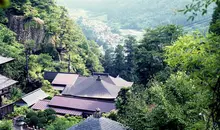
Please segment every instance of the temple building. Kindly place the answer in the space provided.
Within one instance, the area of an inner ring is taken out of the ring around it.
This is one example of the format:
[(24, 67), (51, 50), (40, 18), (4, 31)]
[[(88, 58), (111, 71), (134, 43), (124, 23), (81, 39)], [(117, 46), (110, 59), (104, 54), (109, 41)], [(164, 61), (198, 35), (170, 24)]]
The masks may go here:
[[(14, 105), (13, 103), (8, 105), (3, 104), (2, 98), (5, 97), (6, 97), (10, 94), (10, 90), (13, 88), (11, 87), (17, 83), (17, 81), (13, 80), (2, 75), (0, 75), (0, 119), (1, 119), (8, 114), (14, 111)], [(7, 58), (0, 56), (0, 66), (2, 66), (2, 65), (10, 62), (14, 60), (11, 58)]]
[(66, 114), (86, 117), (93, 114), (98, 107), (102, 113), (110, 112), (110, 111), (115, 109), (115, 100), (118, 95), (118, 92), (124, 87), (131, 87), (133, 83), (125, 80), (118, 76), (116, 78), (104, 73), (95, 73), (88, 77), (81, 76), (77, 74), (67, 73), (63, 73), (45, 72), (45, 79), (50, 81), (53, 88), (61, 92), (61, 95), (54, 96), (51, 100), (42, 100), (33, 105), (31, 109), (38, 110), (44, 110), (50, 108), (54, 109), (58, 113), (56, 114), (66, 115)]

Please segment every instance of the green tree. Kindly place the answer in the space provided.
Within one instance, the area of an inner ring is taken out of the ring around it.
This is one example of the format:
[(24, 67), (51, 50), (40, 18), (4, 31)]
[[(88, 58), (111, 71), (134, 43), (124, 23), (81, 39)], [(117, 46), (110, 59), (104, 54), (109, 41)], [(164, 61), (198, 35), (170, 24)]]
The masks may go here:
[(27, 113), (26, 114), (25, 122), (30, 126), (32, 127), (33, 126), (41, 128), (46, 127), (48, 125), (49, 125), (54, 122), (57, 118), (55, 114), (57, 113), (52, 109), (47, 109), (43, 111), (33, 112), (35, 111), (30, 111)]
[(166, 48), (166, 54), (167, 58), (166, 60), (167, 62), (170, 66), (182, 71), (186, 71), (190, 76), (191, 77), (195, 79), (200, 83), (199, 86), (205, 91), (209, 91), (210, 95), (209, 93), (206, 98), (208, 99), (212, 99), (213, 100), (209, 100), (209, 107), (210, 105), (209, 111), (211, 112), (211, 116), (213, 120), (213, 127), (218, 127), (220, 126), (214, 124), (220, 121), (219, 110), (220, 112), (219, 101), (219, 94), (218, 87), (216, 84), (220, 74), (219, 67), (220, 50), (219, 45), (220, 40), (219, 36), (211, 35), (209, 34), (205, 37), (199, 33), (195, 33), (192, 35), (187, 35), (179, 38), (173, 45)]
[(212, 17), (212, 21), (210, 25), (210, 32), (220, 35), (220, 1), (215, 3), (218, 5), (217, 6), (215, 9), (215, 10)]
[(183, 32), (181, 28), (177, 26), (173, 25), (167, 25), (169, 26), (164, 26), (158, 27), (154, 29), (147, 29), (143, 40), (142, 39), (140, 46), (139, 44), (136, 50), (135, 56), (137, 67), (136, 72), (139, 79), (139, 82), (143, 84), (147, 84), (157, 73), (163, 70), (167, 67), (165, 62), (164, 61), (164, 52), (163, 48), (166, 46), (171, 45), (171, 43), (175, 41)]
[(115, 50), (115, 55), (113, 63), (113, 73), (112, 71), (113, 76), (117, 76), (119, 75), (123, 77), (125, 72), (124, 73), (125, 69), (125, 62), (124, 49), (122, 45), (118, 45)]
[(187, 5), (186, 4), (186, 8), (182, 10), (180, 10), (180, 12), (184, 12), (184, 14), (189, 13), (189, 12), (193, 14), (189, 17), (188, 21), (189, 20), (194, 20), (197, 15), (198, 17), (198, 13), (202, 13), (202, 15), (206, 14), (208, 11), (208, 7), (214, 3), (218, 2), (220, 0), (192, 0), (192, 3), (191, 3)]
[(3, 56), (10, 57), (14, 58), (14, 61), (10, 63), (3, 65), (0, 69), (1, 74), (5, 75), (6, 76), (15, 80), (20, 81), (20, 84), (24, 84), (25, 78), (24, 68), (25, 64), (24, 47), (24, 46), (20, 44), (16, 41), (15, 34), (15, 33), (10, 30), (5, 26), (1, 24), (0, 25), (0, 54)]
[(113, 61), (114, 57), (113, 54), (114, 52), (112, 48), (108, 48), (105, 52), (103, 64), (104, 69), (105, 67), (105, 72), (108, 73), (112, 74), (110, 73), (112, 73)]
[(0, 129), (3, 130), (13, 130), (13, 125), (12, 121), (6, 120), (1, 120), (0, 123)]
[(136, 81), (137, 78), (136, 77), (135, 71), (136, 67), (135, 56), (135, 50), (137, 43), (136, 39), (134, 37), (130, 36), (128, 36), (128, 37), (125, 41), (125, 47), (124, 45), (126, 55), (125, 60), (125, 72), (126, 70), (125, 79), (126, 79), (130, 81)]
[(6, 8), (10, 6), (10, 0), (0, 0), (0, 8)]
[(65, 117), (61, 117), (56, 119), (52, 124), (47, 127), (47, 130), (65, 130), (73, 126), (74, 125), (78, 124), (81, 120), (82, 122), (82, 118), (78, 117), (74, 117), (66, 116)]
[(197, 80), (193, 79), (189, 76), (182, 72), (178, 72), (177, 74), (173, 74), (169, 77), (165, 83), (161, 83), (154, 81), (150, 84), (151, 88), (146, 89), (141, 86), (135, 86), (135, 88), (140, 88), (131, 90), (131, 92), (122, 90), (119, 96), (116, 101), (118, 111), (117, 120), (135, 130), (161, 129), (166, 130), (198, 129), (206, 129), (206, 121), (209, 113), (207, 112), (209, 99), (207, 97), (210, 91), (203, 91), (199, 85)]

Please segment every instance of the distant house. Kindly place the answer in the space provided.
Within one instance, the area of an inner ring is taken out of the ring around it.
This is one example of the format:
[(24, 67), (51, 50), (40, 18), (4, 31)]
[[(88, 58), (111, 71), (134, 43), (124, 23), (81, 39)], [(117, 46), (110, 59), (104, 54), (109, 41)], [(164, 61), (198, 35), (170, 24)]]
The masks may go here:
[(131, 87), (133, 83), (125, 80), (119, 77), (119, 76), (115, 78), (109, 75), (110, 74), (100, 73), (93, 73), (93, 75), (88, 77), (84, 77), (77, 74), (65, 73), (57, 73), (52, 82), (51, 83), (54, 89), (61, 91), (61, 95), (53, 97), (51, 101), (46, 100), (42, 100), (38, 102), (34, 105), (33, 104), (32, 109), (37, 110), (44, 110), (48, 108), (52, 108), (53, 109), (59, 114), (63, 115), (67, 114), (74, 115), (80, 115), (84, 117), (85, 117), (94, 113), (96, 109), (96, 108), (100, 108), (102, 113), (103, 112), (110, 112), (110, 111), (115, 109), (115, 99), (118, 95), (118, 93), (122, 87)]
[[(1, 119), (6, 115), (14, 111), (14, 105), (13, 103), (8, 105), (3, 104), (2, 99), (3, 96), (7, 96), (9, 93), (10, 95), (10, 91), (13, 85), (17, 83), (17, 81), (10, 79), (2, 75), (0, 75), (0, 119)], [(2, 65), (6, 63), (10, 63), (9, 62), (13, 61), (13, 58), (7, 58), (0, 56), (0, 65)]]
[(48, 95), (42, 90), (40, 89), (38, 89), (34, 91), (25, 95), (18, 101), (16, 103), (17, 106), (27, 106), (29, 107), (33, 105), (39, 101), (44, 99), (48, 97)]

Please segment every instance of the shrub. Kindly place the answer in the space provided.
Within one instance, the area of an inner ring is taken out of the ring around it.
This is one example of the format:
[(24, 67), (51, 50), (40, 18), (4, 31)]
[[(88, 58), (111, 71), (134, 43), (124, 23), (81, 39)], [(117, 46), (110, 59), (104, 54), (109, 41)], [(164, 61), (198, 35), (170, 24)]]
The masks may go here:
[(29, 125), (32, 126), (38, 126), (39, 120), (40, 119), (36, 116), (34, 115), (30, 117), (30, 120)]
[(3, 120), (1, 121), (0, 122), (0, 130), (12, 130), (13, 128), (12, 129), (13, 125), (11, 120)]
[(31, 118), (33, 116), (37, 116), (37, 113), (33, 111), (32, 111), (28, 113), (27, 112), (26, 118)]

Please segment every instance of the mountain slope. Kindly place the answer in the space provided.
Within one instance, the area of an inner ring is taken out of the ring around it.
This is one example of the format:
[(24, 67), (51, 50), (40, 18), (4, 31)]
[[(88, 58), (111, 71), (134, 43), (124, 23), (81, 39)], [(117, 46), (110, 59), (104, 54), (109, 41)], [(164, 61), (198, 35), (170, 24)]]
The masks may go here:
[(120, 26), (118, 28), (133, 29), (143, 29), (149, 27), (154, 27), (159, 25), (168, 24), (174, 24), (186, 26), (188, 28), (194, 28), (188, 25), (194, 25), (198, 24), (202, 26), (208, 24), (211, 17), (212, 11), (204, 17), (198, 16), (194, 22), (187, 22), (187, 17), (190, 15), (185, 15), (176, 11), (185, 8), (185, 5), (190, 3), (192, 1), (190, 0), (135, 0), (57, 0), (58, 4), (64, 5), (70, 9), (82, 9), (86, 10), (90, 12), (90, 17), (96, 16), (107, 15), (107, 23), (112, 27)]

